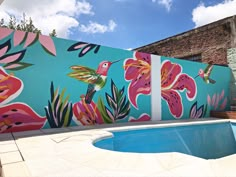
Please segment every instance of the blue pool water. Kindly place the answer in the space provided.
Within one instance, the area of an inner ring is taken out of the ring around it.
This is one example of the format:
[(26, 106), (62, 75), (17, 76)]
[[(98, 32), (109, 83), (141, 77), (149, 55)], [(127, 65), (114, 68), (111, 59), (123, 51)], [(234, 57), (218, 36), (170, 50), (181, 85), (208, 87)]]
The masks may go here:
[(236, 124), (228, 122), (223, 123), (219, 123), (198, 125), (182, 126), (159, 128), (154, 128), (135, 130), (124, 131), (116, 132), (112, 132), (114, 137), (109, 138), (98, 141), (94, 143), (95, 146), (101, 148), (116, 151), (126, 152), (147, 153), (175, 152), (184, 153), (206, 159), (212, 159), (219, 158), (230, 155), (236, 153), (236, 144), (235, 140), (236, 134)]

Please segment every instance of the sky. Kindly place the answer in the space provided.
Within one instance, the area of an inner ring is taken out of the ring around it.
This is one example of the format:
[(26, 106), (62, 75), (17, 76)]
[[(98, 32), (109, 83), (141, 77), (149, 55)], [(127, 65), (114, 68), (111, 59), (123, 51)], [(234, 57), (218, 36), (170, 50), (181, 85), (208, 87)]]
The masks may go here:
[(55, 28), (58, 37), (68, 39), (98, 44), (111, 47), (130, 50), (178, 34), (232, 15), (236, 15), (236, 0), (150, 0), (4, 0), (0, 6), (0, 19), (4, 19), (6, 24), (12, 14), (19, 20), (22, 19), (22, 14), (25, 13), (27, 17), (31, 17), (36, 27), (42, 30), (42, 33), (47, 35)]

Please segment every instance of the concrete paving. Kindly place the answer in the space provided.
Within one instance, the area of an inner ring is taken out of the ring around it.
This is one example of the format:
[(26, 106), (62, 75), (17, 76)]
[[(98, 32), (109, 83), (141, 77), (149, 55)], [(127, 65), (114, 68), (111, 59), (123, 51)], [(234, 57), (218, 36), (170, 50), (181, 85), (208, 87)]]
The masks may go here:
[(180, 153), (129, 153), (117, 152), (101, 149), (94, 147), (92, 143), (97, 140), (102, 138), (111, 136), (110, 130), (116, 131), (128, 129), (133, 129), (151, 127), (176, 126), (180, 123), (185, 125), (192, 124), (200, 124), (208, 122), (224, 122), (229, 120), (204, 119), (200, 121), (192, 121), (188, 120), (169, 123), (165, 121), (159, 122), (153, 122), (126, 124), (117, 124), (112, 127), (108, 127), (112, 125), (95, 126), (92, 130), (91, 127), (73, 127), (58, 129), (48, 129), (33, 131), (21, 132), (9, 134), (0, 134), (0, 157), (3, 168), (3, 173), (4, 177), (89, 177), (137, 177), (190, 176), (207, 176), (212, 177), (227, 176), (235, 176), (236, 155), (233, 155), (218, 159), (208, 160)]

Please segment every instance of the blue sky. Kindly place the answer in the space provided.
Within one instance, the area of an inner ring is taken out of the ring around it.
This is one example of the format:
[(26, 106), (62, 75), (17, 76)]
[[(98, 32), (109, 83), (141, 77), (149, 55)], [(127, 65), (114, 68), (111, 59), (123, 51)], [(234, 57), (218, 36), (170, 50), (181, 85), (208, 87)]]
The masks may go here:
[(134, 48), (166, 38), (189, 30), (202, 25), (236, 14), (236, 0), (196, 0), (192, 1), (176, 0), (40, 0), (24, 0), (20, 1), (10, 0), (5, 0), (0, 6), (0, 18), (9, 19), (9, 15), (15, 15), (19, 20), (24, 12), (27, 16), (32, 18), (36, 26), (42, 30), (44, 34), (48, 34), (54, 27), (59, 37), (99, 44), (112, 47), (126, 49)]

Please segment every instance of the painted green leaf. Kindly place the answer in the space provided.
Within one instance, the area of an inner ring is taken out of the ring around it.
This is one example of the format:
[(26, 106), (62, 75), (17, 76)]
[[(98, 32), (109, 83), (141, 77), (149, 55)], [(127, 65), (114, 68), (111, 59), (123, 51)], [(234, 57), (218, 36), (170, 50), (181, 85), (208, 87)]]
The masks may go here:
[(19, 62), (15, 63), (9, 63), (3, 66), (5, 68), (3, 69), (15, 71), (17, 70), (21, 70), (33, 65), (33, 64), (22, 62)]
[(107, 123), (113, 123), (113, 121), (108, 115), (106, 111), (106, 108), (102, 99), (99, 97), (98, 100), (98, 104), (97, 105), (100, 112), (102, 116), (104, 122)]
[(70, 125), (73, 115), (72, 107), (72, 103), (70, 102), (68, 102), (69, 96), (67, 96), (64, 100), (65, 89), (62, 90), (61, 94), (59, 94), (59, 89), (54, 90), (54, 86), (52, 81), (51, 85), (50, 90), (51, 95), (50, 100), (49, 102), (48, 100), (48, 107), (45, 108), (46, 116), (48, 120), (48, 122), (51, 128), (67, 127)]
[(107, 116), (114, 120), (114, 121), (125, 118), (129, 114), (130, 110), (130, 105), (129, 101), (126, 101), (126, 97), (124, 94), (124, 86), (123, 88), (119, 90), (113, 81), (112, 79), (111, 81), (111, 94), (110, 96), (107, 92), (106, 95), (106, 99), (108, 104), (111, 109), (108, 109), (108, 108), (104, 106), (104, 110)]

